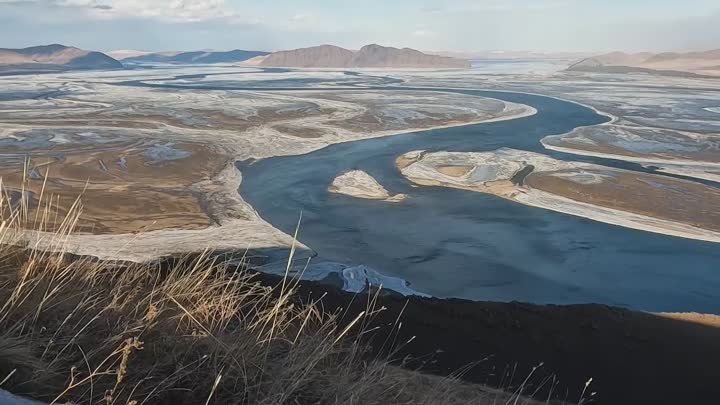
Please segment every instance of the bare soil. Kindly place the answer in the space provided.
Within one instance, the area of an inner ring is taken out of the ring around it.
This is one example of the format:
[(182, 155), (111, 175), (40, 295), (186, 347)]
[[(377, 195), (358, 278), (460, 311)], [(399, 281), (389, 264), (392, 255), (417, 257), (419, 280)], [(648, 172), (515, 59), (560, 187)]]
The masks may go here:
[(473, 170), (474, 166), (439, 166), (435, 169), (444, 175), (455, 177), (461, 177)]
[[(182, 159), (153, 162), (144, 154), (150, 145), (121, 144), (97, 151), (74, 150), (55, 158), (56, 150), (33, 150), (29, 155), (30, 167), (36, 177), (28, 181), (26, 190), (33, 194), (30, 203), (31, 217), (35, 217), (38, 210), (38, 201), (42, 197), (38, 216), (42, 216), (49, 199), (53, 199), (52, 217), (64, 218), (79, 195), (82, 202), (82, 215), (76, 231), (99, 234), (149, 231), (169, 228), (182, 229), (204, 229), (214, 223), (203, 204), (203, 195), (193, 192), (191, 186), (199, 181), (213, 179), (231, 160), (203, 145), (186, 143), (173, 145), (174, 149), (190, 153)], [(19, 191), (23, 182), (23, 169), (21, 165), (6, 165), (0, 172), (4, 188), (10, 191)], [(57, 224), (52, 219), (48, 223), (51, 232)]]
[(687, 224), (714, 231), (720, 231), (720, 189), (692, 182), (655, 175), (636, 173), (613, 172), (612, 177), (605, 177), (602, 182), (594, 184), (582, 184), (547, 173), (534, 173), (526, 178), (526, 184), (530, 187), (582, 202), (648, 216)]

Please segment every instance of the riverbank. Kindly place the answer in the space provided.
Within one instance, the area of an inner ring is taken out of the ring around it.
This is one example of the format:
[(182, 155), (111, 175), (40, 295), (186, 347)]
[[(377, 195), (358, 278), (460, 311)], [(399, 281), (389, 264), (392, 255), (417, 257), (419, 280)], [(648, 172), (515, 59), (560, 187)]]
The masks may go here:
[(546, 149), (569, 154), (607, 159), (617, 159), (639, 164), (645, 166), (655, 167), (657, 171), (710, 181), (720, 183), (720, 164), (716, 163), (695, 161), (676, 159), (666, 160), (654, 158), (648, 158), (618, 155), (607, 153), (589, 151), (573, 148), (551, 145), (541, 141)]

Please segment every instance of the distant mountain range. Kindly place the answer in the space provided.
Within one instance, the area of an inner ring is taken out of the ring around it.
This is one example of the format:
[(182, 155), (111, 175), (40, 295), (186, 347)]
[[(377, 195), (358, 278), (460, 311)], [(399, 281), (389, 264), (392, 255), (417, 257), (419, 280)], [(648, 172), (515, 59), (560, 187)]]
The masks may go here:
[(626, 73), (639, 72), (679, 76), (720, 76), (720, 50), (680, 53), (635, 53), (631, 54), (620, 52), (615, 52), (584, 59), (570, 66), (567, 70), (572, 71), (616, 73)]
[(272, 53), (272, 54), (249, 61), (259, 66), (272, 67), (334, 68), (469, 68), (470, 64), (467, 60), (426, 54), (419, 51), (407, 48), (400, 49), (372, 44), (362, 47), (358, 52), (331, 45), (326, 45)]
[(501, 50), (486, 50), (484, 51), (438, 51), (426, 52), (431, 54), (471, 60), (571, 60), (576, 61), (593, 56), (596, 53), (588, 52), (557, 52), (535, 51)]
[(61, 71), (79, 69), (120, 69), (126, 64), (194, 64), (243, 63), (247, 65), (271, 67), (344, 68), (470, 68), (470, 62), (464, 59), (427, 54), (408, 48), (401, 49), (376, 45), (368, 45), (354, 51), (330, 45), (326, 45), (272, 53), (260, 51), (249, 51), (243, 50), (221, 51), (164, 52), (151, 53), (132, 50), (123, 50), (110, 52), (122, 62), (106, 54), (57, 44), (19, 49), (0, 49), (0, 71)]
[(118, 69), (124, 67), (119, 61), (101, 52), (89, 51), (57, 44), (31, 47), (19, 49), (10, 49), (4, 48), (0, 49), (0, 71), (28, 70), (47, 71), (60, 71), (78, 69)]
[[(82, 69), (122, 69), (124, 64), (154, 64), (159, 63), (186, 64), (240, 63), (250, 66), (275, 67), (330, 68), (470, 68), (470, 63), (466, 58), (427, 54), (413, 49), (386, 47), (374, 44), (365, 46), (356, 51), (330, 45), (325, 45), (278, 52), (249, 51), (243, 50), (218, 51), (166, 52), (153, 53), (131, 50), (125, 50), (110, 52), (116, 59), (102, 52), (83, 50), (75, 47), (53, 44), (19, 49), (0, 48), (0, 72), (43, 72), (62, 71)], [(567, 71), (618, 73), (646, 73), (676, 76), (720, 76), (720, 49), (708, 51), (679, 53), (630, 53), (616, 52), (584, 58), (570, 65)], [(537, 57), (538, 53), (494, 52), (484, 54), (482, 58)], [(449, 55), (468, 57), (469, 54), (445, 53)], [(562, 54), (566, 58), (572, 54)]]
[(130, 54), (130, 56), (122, 58), (123, 63), (158, 63), (181, 64), (203, 64), (226, 63), (236, 63), (245, 61), (256, 57), (268, 55), (270, 52), (238, 50), (232, 50), (230, 51), (206, 51), (172, 52), (146, 53), (139, 51), (122, 51), (123, 53)]

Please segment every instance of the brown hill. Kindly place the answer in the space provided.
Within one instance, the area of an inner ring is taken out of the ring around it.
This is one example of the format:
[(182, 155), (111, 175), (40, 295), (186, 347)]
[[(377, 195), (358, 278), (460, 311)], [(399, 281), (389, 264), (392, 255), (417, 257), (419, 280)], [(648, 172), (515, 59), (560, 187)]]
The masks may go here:
[(354, 55), (353, 61), (353, 65), (357, 67), (391, 67), (414, 68), (432, 68), (439, 67), (462, 68), (469, 68), (469, 62), (465, 60), (426, 54), (416, 50), (407, 48), (400, 49), (389, 47), (385, 47), (373, 44), (364, 47)]
[(276, 52), (269, 55), (259, 64), (262, 66), (303, 67), (350, 67), (353, 59), (354, 53), (349, 50), (335, 46), (329, 45), (322, 45), (313, 47), (284, 51)]
[(400, 49), (372, 44), (365, 46), (356, 52), (335, 46), (328, 45), (277, 52), (269, 55), (259, 62), (259, 66), (288, 67), (343, 68), (366, 68), (370, 67), (379, 68), (470, 68), (469, 62), (461, 59), (425, 54), (419, 51), (407, 48)]
[(661, 53), (657, 54), (645, 53), (628, 54), (620, 52), (615, 52), (584, 59), (570, 66), (567, 70), (572, 71), (599, 72), (613, 72), (617, 73), (630, 72), (641, 72), (672, 75), (687, 75), (720, 76), (720, 50), (712, 50), (711, 51), (680, 53)]
[(60, 70), (83, 69), (114, 69), (124, 67), (120, 62), (100, 52), (89, 51), (57, 44), (40, 46), (18, 49), (0, 49), (0, 70)]

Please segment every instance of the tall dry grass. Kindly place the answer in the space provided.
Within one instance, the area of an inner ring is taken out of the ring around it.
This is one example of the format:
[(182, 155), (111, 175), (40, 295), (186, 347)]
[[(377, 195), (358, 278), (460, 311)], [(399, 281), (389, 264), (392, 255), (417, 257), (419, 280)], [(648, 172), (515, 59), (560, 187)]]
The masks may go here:
[[(61, 219), (52, 196), (41, 196), (31, 208), (25, 188), (10, 190), (0, 185), (0, 389), (53, 404), (253, 404), (527, 404), (519, 395), (509, 395), (463, 384), (455, 380), (430, 377), (393, 367), (384, 359), (371, 358), (363, 345), (363, 327), (376, 311), (370, 299), (367, 310), (350, 323), (338, 323), (338, 314), (324, 312), (320, 303), (299, 304), (294, 297), (297, 281), (287, 278), (276, 288), (260, 286), (242, 264), (223, 262), (208, 253), (182, 259), (169, 268), (159, 263), (118, 263), (68, 255), (63, 249), (81, 214), (82, 204), (79, 198)], [(53, 232), (42, 232), (52, 223)]]

